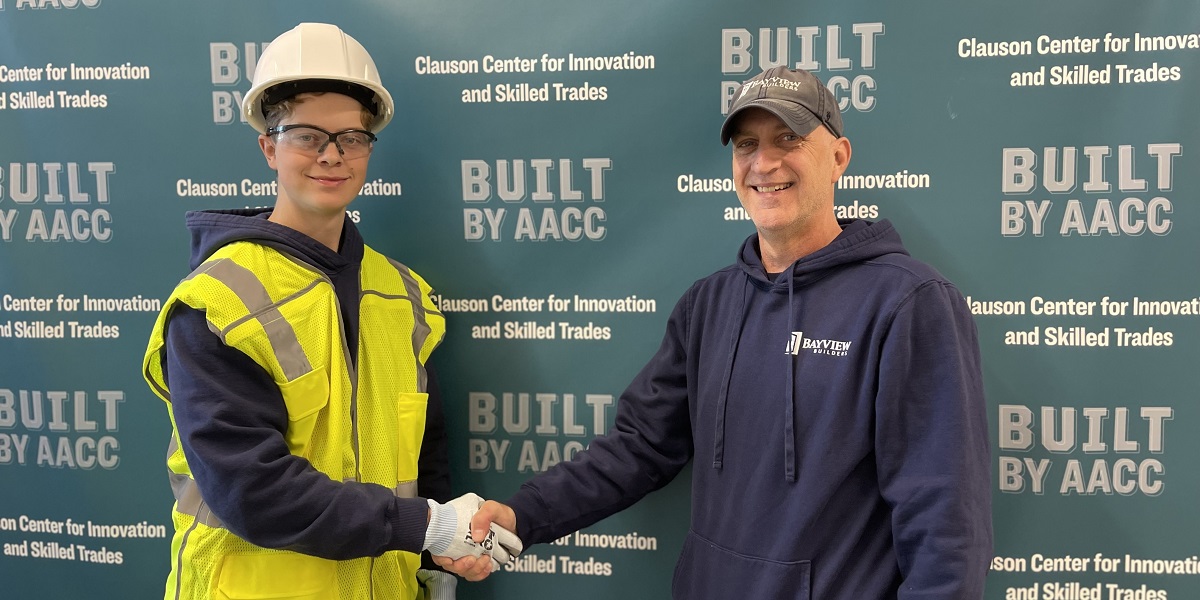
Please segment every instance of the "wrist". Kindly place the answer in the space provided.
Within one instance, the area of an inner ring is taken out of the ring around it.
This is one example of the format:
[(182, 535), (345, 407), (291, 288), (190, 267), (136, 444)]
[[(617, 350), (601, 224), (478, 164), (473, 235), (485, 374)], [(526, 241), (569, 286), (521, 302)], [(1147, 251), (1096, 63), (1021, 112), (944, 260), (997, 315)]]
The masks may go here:
[(422, 549), (427, 550), (434, 555), (444, 555), (453, 541), (457, 527), (457, 514), (454, 508), (445, 504), (441, 504), (429, 498), (428, 523), (424, 543)]

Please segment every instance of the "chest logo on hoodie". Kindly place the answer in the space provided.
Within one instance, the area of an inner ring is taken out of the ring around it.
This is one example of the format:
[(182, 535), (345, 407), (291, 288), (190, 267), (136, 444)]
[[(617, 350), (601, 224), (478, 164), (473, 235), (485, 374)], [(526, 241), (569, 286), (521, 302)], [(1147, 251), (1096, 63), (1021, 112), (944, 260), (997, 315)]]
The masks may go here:
[(847, 356), (852, 342), (827, 339), (814, 339), (805, 336), (804, 332), (791, 332), (786, 348), (785, 353), (799, 355), (802, 351), (833, 356)]

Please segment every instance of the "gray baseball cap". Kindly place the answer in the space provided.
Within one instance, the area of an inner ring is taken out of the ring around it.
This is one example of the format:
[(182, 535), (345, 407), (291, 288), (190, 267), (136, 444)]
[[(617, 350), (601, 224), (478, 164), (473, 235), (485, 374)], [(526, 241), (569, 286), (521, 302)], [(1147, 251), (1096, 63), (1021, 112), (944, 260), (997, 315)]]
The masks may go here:
[(734, 132), (732, 126), (736, 116), (745, 109), (755, 107), (765, 109), (780, 118), (791, 130), (800, 135), (806, 135), (822, 124), (836, 137), (842, 137), (843, 125), (839, 108), (833, 95), (819, 79), (808, 71), (780, 66), (771, 68), (744, 82), (734, 93), (734, 99), (721, 129), (722, 144), (727, 145)]

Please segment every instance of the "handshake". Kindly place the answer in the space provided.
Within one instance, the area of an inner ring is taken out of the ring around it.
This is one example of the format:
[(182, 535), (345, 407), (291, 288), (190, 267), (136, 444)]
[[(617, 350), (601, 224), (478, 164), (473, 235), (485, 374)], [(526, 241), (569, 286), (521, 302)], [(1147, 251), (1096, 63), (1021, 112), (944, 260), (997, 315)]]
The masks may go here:
[(513, 561), (524, 548), (516, 534), (493, 522), (483, 540), (476, 543), (471, 532), (471, 521), (485, 501), (475, 493), (468, 493), (444, 505), (430, 500), (430, 520), (426, 536), (426, 547), (432, 555), (455, 560), (468, 556), (479, 557), (487, 554), (491, 560), (491, 571)]

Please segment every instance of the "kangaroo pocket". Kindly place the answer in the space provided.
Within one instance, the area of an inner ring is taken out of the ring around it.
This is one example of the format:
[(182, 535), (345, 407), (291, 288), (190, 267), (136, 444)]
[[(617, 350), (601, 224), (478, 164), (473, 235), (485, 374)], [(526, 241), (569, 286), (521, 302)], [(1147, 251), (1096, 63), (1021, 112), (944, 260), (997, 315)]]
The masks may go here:
[(328, 600), (338, 598), (335, 561), (289, 552), (276, 552), (264, 554), (235, 554), (224, 557), (221, 564), (214, 599), (219, 600), (262, 600), (269, 599), (284, 600)]
[(811, 600), (811, 561), (778, 561), (744, 555), (719, 546), (689, 531), (676, 567), (673, 580), (673, 597), (677, 599), (698, 600), (740, 598), (783, 600)]

